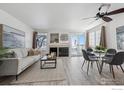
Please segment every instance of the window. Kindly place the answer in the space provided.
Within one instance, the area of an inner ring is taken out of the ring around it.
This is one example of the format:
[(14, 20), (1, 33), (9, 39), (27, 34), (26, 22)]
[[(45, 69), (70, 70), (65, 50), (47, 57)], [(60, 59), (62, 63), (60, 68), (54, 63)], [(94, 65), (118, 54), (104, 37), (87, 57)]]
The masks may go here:
[(89, 35), (89, 45), (90, 47), (94, 47), (95, 45), (95, 33), (94, 32), (90, 32)]
[(93, 32), (89, 32), (89, 46), (91, 47), (93, 47), (96, 48), (94, 47), (100, 44), (100, 37), (101, 31), (95, 31)]
[(84, 45), (85, 43), (85, 38), (84, 34), (82, 34), (78, 36), (79, 38), (79, 43), (80, 45)]
[(95, 42), (95, 46), (98, 46), (100, 43), (100, 39), (101, 31), (96, 31), (95, 36), (96, 37)]

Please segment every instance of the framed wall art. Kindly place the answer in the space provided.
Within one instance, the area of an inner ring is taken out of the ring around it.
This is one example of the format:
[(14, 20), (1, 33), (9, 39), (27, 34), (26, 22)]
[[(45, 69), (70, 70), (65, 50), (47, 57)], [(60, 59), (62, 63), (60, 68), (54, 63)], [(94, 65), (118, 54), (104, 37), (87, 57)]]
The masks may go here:
[(117, 44), (117, 49), (122, 50), (124, 50), (124, 26), (119, 26), (121, 27), (116, 28), (116, 32)]

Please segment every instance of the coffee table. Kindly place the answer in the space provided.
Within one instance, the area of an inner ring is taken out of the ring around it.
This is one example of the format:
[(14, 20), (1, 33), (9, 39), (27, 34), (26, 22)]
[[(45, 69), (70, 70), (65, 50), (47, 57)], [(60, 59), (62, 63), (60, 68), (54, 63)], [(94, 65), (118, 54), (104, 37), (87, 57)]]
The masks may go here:
[[(40, 60), (40, 68), (43, 69), (51, 69), (56, 68), (57, 62), (57, 61), (56, 57), (50, 58), (49, 59), (47, 55), (45, 56), (43, 56)], [(55, 65), (53, 66), (45, 66), (47, 65)]]

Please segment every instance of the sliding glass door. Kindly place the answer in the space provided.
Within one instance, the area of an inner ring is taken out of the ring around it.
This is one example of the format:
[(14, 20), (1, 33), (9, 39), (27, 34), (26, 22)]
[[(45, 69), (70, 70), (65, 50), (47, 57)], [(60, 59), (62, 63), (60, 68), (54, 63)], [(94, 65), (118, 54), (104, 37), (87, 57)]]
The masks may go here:
[(100, 39), (101, 31), (92, 31), (94, 32), (89, 32), (89, 47), (95, 48), (95, 47), (100, 45)]
[(82, 33), (71, 33), (70, 36), (70, 55), (73, 56), (81, 56), (82, 55), (82, 51), (81, 51), (85, 46), (85, 35)]

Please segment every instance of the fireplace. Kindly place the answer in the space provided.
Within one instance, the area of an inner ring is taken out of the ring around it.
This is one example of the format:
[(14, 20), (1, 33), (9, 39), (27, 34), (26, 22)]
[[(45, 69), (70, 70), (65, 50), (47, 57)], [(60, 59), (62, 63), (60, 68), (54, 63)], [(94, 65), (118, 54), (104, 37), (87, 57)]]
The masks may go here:
[(58, 53), (57, 48), (57, 47), (50, 47), (50, 53), (52, 52), (56, 52), (55, 53), (57, 57), (58, 55), (57, 51)]
[(50, 47), (50, 53), (53, 52), (55, 52), (57, 56), (62, 57), (68, 57), (69, 55), (69, 47)]
[(67, 47), (59, 47), (59, 57), (68, 57), (69, 55), (69, 48)]

